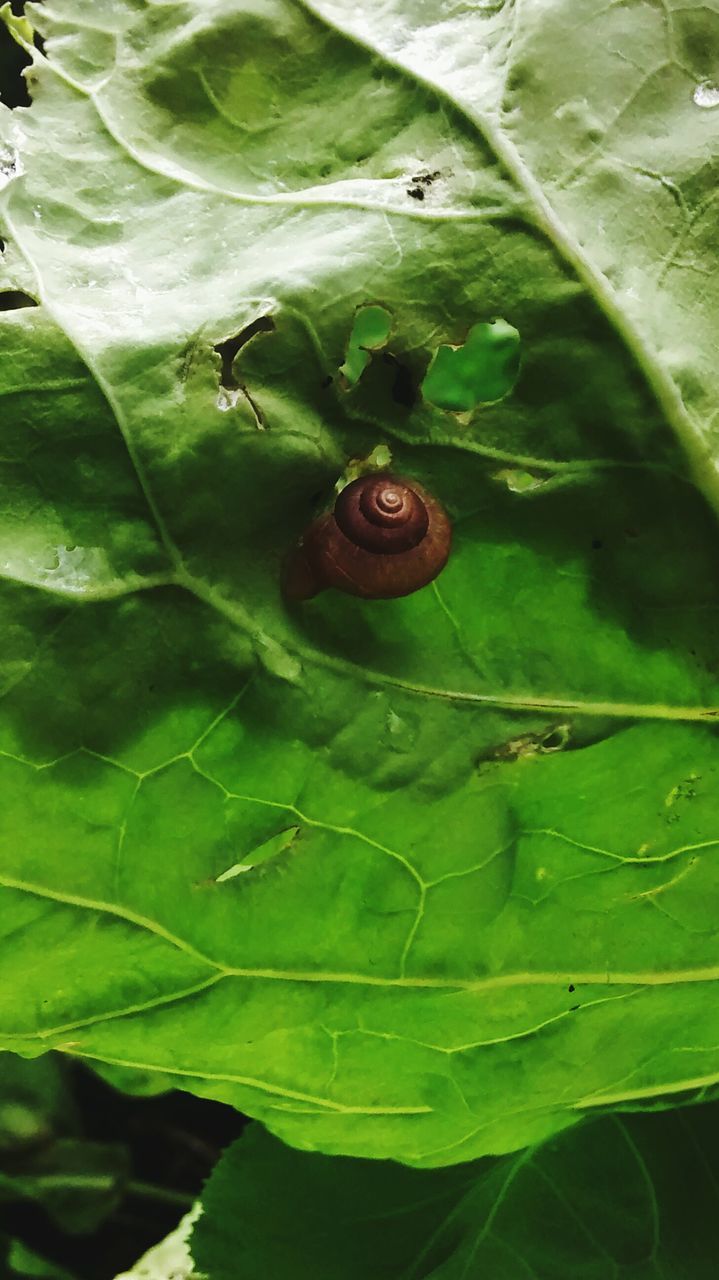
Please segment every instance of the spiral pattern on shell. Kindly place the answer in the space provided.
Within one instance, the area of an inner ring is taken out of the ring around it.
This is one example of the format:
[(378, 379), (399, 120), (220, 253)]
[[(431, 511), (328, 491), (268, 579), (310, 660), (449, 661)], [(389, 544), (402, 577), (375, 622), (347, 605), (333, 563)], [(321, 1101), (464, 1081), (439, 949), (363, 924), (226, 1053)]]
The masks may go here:
[(344, 488), (338, 496), (334, 511), (335, 519), (340, 529), (354, 545), (379, 554), (397, 554), (411, 549), (419, 544), (427, 533), (429, 518), (426, 506), (417, 492), (404, 481), (388, 474), (372, 477), (361, 477)]
[(445, 566), (451, 547), (451, 524), (441, 504), (417, 482), (386, 473), (367, 474), (350, 483), (340, 492), (333, 511), (313, 520), (285, 568), (283, 590), (288, 600), (308, 599), (324, 589), (332, 588), (367, 599), (395, 598), (410, 594), (431, 582)]

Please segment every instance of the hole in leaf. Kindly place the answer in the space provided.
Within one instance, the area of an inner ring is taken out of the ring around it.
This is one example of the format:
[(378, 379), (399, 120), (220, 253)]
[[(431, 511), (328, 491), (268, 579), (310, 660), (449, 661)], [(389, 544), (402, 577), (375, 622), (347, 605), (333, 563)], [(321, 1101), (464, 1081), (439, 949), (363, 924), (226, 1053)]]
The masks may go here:
[(386, 444), (379, 444), (374, 447), (371, 452), (364, 457), (351, 458), (335, 485), (335, 494), (339, 494), (348, 485), (360, 477), (378, 471), (387, 471), (391, 469), (392, 463), (392, 452)]
[(17, 151), (13, 148), (9, 147), (0, 147), (0, 186), (4, 186), (6, 182), (17, 175), (21, 170), (19, 158)]
[(234, 864), (216, 878), (216, 883), (222, 883), (249, 871), (260, 864), (264, 864), (289, 848), (293, 843), (300, 831), (299, 827), (294, 826), (280, 832), (258, 845), (244, 856), (243, 861)]
[(551, 476), (551, 473), (534, 473), (526, 469), (509, 467), (504, 468), (493, 474), (492, 478), (497, 482), (505, 484), (509, 491), (518, 494), (524, 494), (529, 493), (543, 486)]
[(22, 11), (18, 12), (14, 5), (6, 16), (6, 21), (0, 20), (0, 100), (7, 108), (28, 107), (32, 104), (24, 72), (31, 64), (31, 58), (11, 34), (10, 23), (26, 23), (28, 29), (22, 33), (27, 38), (32, 39), (32, 28), (22, 17)]
[(545, 753), (549, 753), (559, 751), (565, 748), (571, 739), (571, 727), (565, 723), (556, 727), (543, 737), (541, 741), (539, 749)]
[(240, 350), (253, 338), (259, 334), (273, 332), (276, 326), (272, 316), (265, 315), (258, 318), (246, 326), (235, 335), (215, 344), (214, 349), (220, 356), (222, 360), (220, 382), (222, 387), (233, 390), (239, 389), (241, 385), (234, 371), (234, 362)]
[(216, 404), (219, 410), (225, 412), (234, 409), (242, 397), (247, 402), (254, 416), (256, 428), (265, 431), (267, 425), (266, 420), (260, 407), (246, 387), (237, 376), (234, 366), (239, 352), (255, 337), (260, 334), (273, 332), (276, 327), (273, 317), (266, 315), (257, 318), (233, 336), (215, 344), (214, 349), (221, 357), (220, 386)]
[(216, 401), (217, 407), (222, 413), (234, 410), (242, 399), (249, 407), (254, 417), (255, 425), (258, 430), (265, 431), (267, 427), (267, 422), (263, 412), (259, 405), (244, 385), (239, 385), (235, 387), (227, 387), (221, 384)]
[(340, 368), (340, 372), (349, 386), (356, 385), (370, 361), (372, 352), (377, 351), (385, 346), (389, 338), (392, 325), (392, 318), (389, 312), (379, 304), (370, 304), (359, 308), (356, 313), (346, 352), (345, 362)]
[(384, 362), (390, 367), (393, 375), (392, 379), (391, 394), (394, 402), (404, 408), (413, 409), (417, 399), (417, 389), (410, 369), (397, 358), (390, 353), (386, 353), (383, 357)]
[(514, 327), (502, 318), (476, 324), (470, 330), (463, 346), (443, 345), (435, 352), (422, 385), (423, 398), (436, 407), (454, 412), (467, 412), (482, 404), (494, 403), (504, 398), (512, 389), (518, 376), (520, 357), (520, 334)]
[(572, 738), (572, 725), (563, 723), (539, 733), (527, 734), (512, 739), (484, 753), (478, 759), (476, 764), (481, 768), (486, 761), (515, 761), (558, 752), (567, 748)]
[(25, 292), (18, 290), (6, 290), (0, 292), (0, 311), (8, 311), (30, 307), (37, 307), (39, 302)]

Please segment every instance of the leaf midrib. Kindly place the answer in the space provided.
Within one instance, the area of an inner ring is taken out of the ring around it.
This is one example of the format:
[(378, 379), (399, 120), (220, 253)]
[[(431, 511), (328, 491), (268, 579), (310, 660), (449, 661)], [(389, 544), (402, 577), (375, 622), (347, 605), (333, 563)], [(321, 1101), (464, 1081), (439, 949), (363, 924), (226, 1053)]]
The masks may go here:
[(0, 886), (63, 904), (112, 916), (149, 932), (225, 977), (306, 983), (320, 983), (425, 990), (465, 990), (477, 992), (522, 986), (551, 986), (573, 984), (577, 986), (666, 986), (719, 981), (719, 965), (673, 970), (579, 972), (574, 966), (565, 971), (555, 970), (498, 974), (478, 978), (401, 976), (393, 977), (347, 972), (244, 967), (225, 965), (202, 953), (191, 944), (148, 917), (119, 905), (57, 890), (2, 874), (0, 878)]

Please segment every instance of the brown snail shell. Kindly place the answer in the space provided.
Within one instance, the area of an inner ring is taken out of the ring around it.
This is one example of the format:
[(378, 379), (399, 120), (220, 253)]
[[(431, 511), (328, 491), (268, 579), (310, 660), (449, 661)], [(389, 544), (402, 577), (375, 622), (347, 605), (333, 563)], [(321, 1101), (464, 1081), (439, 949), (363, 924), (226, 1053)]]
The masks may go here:
[(320, 516), (310, 524), (286, 566), (283, 585), (286, 598), (297, 601), (310, 598), (325, 589), (332, 588), (366, 599), (395, 598), (410, 594), (431, 582), (443, 569), (450, 553), (452, 532), (449, 518), (439, 502), (417, 482), (385, 473), (374, 473), (358, 478), (340, 492), (333, 511)]

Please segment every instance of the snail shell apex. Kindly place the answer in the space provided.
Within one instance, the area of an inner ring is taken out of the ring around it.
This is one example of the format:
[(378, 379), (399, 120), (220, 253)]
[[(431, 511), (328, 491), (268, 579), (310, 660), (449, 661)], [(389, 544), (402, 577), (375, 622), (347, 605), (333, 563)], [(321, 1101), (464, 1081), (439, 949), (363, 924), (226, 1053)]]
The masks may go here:
[(365, 550), (381, 554), (400, 554), (417, 546), (426, 535), (430, 523), (426, 503), (415, 488), (388, 475), (362, 477), (345, 487), (338, 496), (334, 510), (334, 517), (339, 528), (355, 545)]
[(396, 598), (410, 594), (431, 582), (445, 566), (451, 547), (451, 527), (448, 516), (437, 500), (415, 481), (381, 473), (360, 477), (342, 490), (332, 511), (314, 520), (305, 532), (286, 569), (284, 583), (285, 596), (293, 601), (307, 599), (325, 589), (332, 588), (366, 599)]

